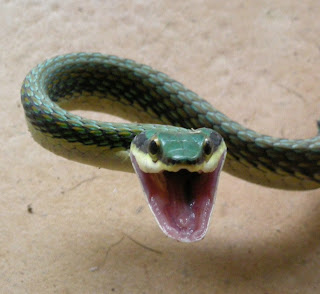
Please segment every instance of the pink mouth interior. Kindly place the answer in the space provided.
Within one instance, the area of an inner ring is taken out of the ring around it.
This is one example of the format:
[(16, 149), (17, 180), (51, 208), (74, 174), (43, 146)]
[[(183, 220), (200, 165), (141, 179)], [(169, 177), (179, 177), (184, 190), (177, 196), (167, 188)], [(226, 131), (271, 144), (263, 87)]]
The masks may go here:
[(133, 155), (132, 161), (135, 169), (139, 177), (148, 200), (150, 208), (155, 216), (160, 227), (166, 235), (179, 241), (186, 242), (191, 242), (200, 240), (205, 236), (213, 207), (219, 176), (224, 160), (223, 155), (216, 169), (212, 172), (206, 173), (190, 172), (186, 170), (181, 170), (177, 172), (171, 172), (165, 171), (158, 173), (145, 173), (139, 167)]

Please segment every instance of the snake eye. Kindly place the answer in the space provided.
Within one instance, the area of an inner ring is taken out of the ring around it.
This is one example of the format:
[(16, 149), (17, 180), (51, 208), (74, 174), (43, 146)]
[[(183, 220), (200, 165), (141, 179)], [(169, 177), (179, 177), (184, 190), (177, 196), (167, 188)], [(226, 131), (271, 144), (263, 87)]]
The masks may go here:
[(207, 139), (205, 139), (203, 147), (203, 150), (206, 156), (212, 155), (211, 154), (213, 150), (213, 144), (211, 140)]
[(156, 157), (159, 152), (160, 148), (160, 144), (158, 139), (156, 138), (157, 139), (153, 139), (149, 142), (148, 151), (151, 156), (154, 162), (155, 161), (157, 160), (157, 157)]

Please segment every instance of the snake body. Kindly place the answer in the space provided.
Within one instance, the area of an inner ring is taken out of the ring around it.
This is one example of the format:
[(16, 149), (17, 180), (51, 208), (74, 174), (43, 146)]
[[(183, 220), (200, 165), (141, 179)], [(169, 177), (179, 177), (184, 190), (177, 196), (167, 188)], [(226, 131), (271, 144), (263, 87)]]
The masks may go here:
[[(302, 140), (292, 140), (277, 138), (259, 134), (231, 120), (193, 92), (187, 89), (183, 85), (164, 74), (149, 67), (127, 59), (95, 53), (75, 53), (52, 58), (38, 65), (25, 78), (21, 92), (21, 98), (29, 128), (35, 140), (44, 147), (57, 154), (73, 160), (97, 166), (120, 170), (133, 171), (128, 152), (131, 142), (136, 135), (148, 130), (168, 130), (179, 131), (179, 128), (195, 129), (203, 127), (210, 128), (221, 134), (228, 148), (228, 155), (223, 169), (231, 174), (254, 183), (275, 188), (302, 190), (320, 188), (320, 136)], [(134, 124), (102, 122), (83, 118), (70, 112), (71, 109), (106, 111), (136, 121)]]

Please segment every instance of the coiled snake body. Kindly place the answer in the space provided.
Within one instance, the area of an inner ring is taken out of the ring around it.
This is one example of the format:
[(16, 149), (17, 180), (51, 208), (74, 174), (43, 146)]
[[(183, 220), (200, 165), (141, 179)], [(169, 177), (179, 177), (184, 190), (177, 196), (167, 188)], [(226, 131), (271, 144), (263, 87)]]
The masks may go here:
[[(130, 60), (94, 53), (74, 53), (49, 59), (36, 67), (27, 75), (22, 86), (21, 97), (29, 127), (34, 139), (44, 147), (57, 154), (76, 161), (101, 167), (133, 172), (129, 151), (131, 143), (138, 134), (145, 134), (134, 147), (138, 153), (133, 157), (145, 158), (139, 161), (162, 164), (157, 171), (149, 167), (142, 170), (153, 173), (168, 168), (168, 172), (186, 170), (203, 173), (204, 165), (208, 160), (203, 152), (193, 161), (188, 153), (188, 135), (181, 127), (197, 133), (197, 139), (190, 139), (198, 145), (192, 145), (190, 150), (209, 143), (205, 152), (214, 154), (218, 149), (219, 155), (213, 165), (215, 169), (220, 161), (222, 167), (225, 150), (222, 146), (223, 140), (210, 141), (213, 135), (206, 131), (193, 131), (204, 127), (220, 134), (223, 138), (228, 150), (223, 170), (238, 177), (258, 184), (275, 188), (297, 190), (315, 189), (320, 187), (320, 136), (302, 140), (289, 140), (262, 135), (250, 130), (231, 120), (193, 92), (187, 89), (181, 84), (164, 74)], [(138, 122), (133, 124), (103, 122), (86, 119), (71, 113), (70, 109), (105, 111)], [(171, 159), (164, 159), (168, 146), (185, 151), (184, 156), (173, 155)], [(178, 137), (182, 140), (178, 145), (165, 143), (169, 136)], [(200, 170), (194, 170), (191, 166), (197, 165)], [(184, 186), (190, 182), (184, 179)], [(184, 236), (181, 241), (188, 241)], [(145, 145), (141, 140), (146, 140)]]

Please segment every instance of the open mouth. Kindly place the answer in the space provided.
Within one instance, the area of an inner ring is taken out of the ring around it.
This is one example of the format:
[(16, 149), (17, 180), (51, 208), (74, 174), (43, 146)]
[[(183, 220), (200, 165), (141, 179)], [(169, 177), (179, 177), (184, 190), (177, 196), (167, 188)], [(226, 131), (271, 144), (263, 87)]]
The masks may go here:
[(192, 242), (201, 240), (205, 236), (213, 208), (218, 181), (220, 172), (222, 168), (225, 156), (221, 156), (220, 160), (215, 170), (205, 173), (201, 171), (197, 172), (191, 172), (186, 169), (182, 169), (176, 172), (162, 171), (158, 173), (148, 173), (144, 172), (140, 169), (134, 156), (132, 156), (132, 162), (135, 170), (139, 177), (146, 195), (148, 203), (162, 231), (168, 236), (182, 242)]

